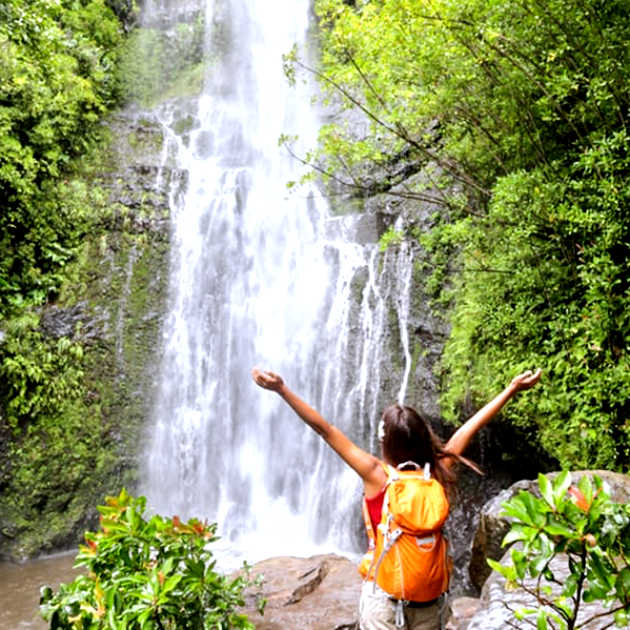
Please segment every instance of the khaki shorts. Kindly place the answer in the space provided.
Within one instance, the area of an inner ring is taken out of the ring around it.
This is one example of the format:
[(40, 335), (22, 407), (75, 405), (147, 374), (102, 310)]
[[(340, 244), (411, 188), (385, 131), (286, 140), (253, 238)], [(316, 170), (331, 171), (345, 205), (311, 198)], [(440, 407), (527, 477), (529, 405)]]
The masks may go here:
[(377, 586), (375, 590), (373, 582), (365, 582), (361, 594), (359, 615), (360, 621), (360, 630), (440, 630), (444, 628), (449, 616), (449, 608), (447, 596), (443, 595), (435, 604), (421, 608), (404, 607), (404, 625), (396, 627), (396, 616), (397, 602), (389, 598), (389, 596)]

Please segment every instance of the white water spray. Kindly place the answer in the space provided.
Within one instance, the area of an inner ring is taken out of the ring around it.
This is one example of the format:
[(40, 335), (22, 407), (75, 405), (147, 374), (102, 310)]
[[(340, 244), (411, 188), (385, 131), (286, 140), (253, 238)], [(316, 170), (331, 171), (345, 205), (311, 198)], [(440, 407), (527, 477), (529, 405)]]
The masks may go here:
[[(150, 429), (143, 488), (151, 508), (160, 513), (217, 520), (228, 560), (237, 565), (242, 557), (252, 561), (275, 555), (306, 555), (319, 551), (358, 552), (352, 521), (358, 517), (360, 494), (356, 477), (289, 411), (275, 394), (256, 388), (249, 374), (253, 364), (280, 372), (291, 387), (365, 447), (373, 446), (372, 425), (380, 412), (376, 405), (379, 384), (379, 344), (386, 318), (377, 276), (377, 250), (324, 239), (325, 205), (307, 190), (288, 195), (285, 182), (299, 178), (298, 165), (277, 143), (281, 133), (298, 133), (306, 148), (313, 146), (318, 125), (307, 86), (290, 87), (283, 76), (281, 55), (306, 39), (309, 0), (292, 0), (277, 10), (261, 0), (243, 0), (229, 4), (209, 1), (205, 20), (208, 33), (222, 33), (223, 48), (210, 39), (209, 46), (217, 60), (209, 70), (205, 92), (195, 105), (193, 130), (184, 135), (176, 133), (178, 114), (175, 106), (163, 112), (166, 157), (188, 173), (188, 191), (171, 199), (173, 228), (169, 310), (165, 325), (160, 386)], [(367, 267), (369, 278), (362, 290), (361, 307), (352, 314), (350, 297), (355, 270)]]

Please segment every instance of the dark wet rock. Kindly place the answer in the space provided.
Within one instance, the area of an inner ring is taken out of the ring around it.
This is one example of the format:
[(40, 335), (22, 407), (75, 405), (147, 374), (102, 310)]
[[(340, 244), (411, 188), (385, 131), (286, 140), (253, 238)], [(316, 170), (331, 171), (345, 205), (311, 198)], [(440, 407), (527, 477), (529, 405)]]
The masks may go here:
[(468, 570), (472, 584), (480, 590), (491, 573), (491, 569), (487, 563), (488, 558), (498, 560), (506, 552), (501, 543), (510, 528), (509, 520), (501, 516), (502, 504), (523, 490), (530, 491), (538, 486), (535, 481), (525, 480), (516, 483), (502, 491), (485, 504), (480, 514), (479, 523), (472, 543), (471, 556)]
[(53, 338), (67, 337), (73, 338), (78, 324), (83, 319), (86, 305), (85, 302), (79, 302), (68, 308), (60, 308), (52, 305), (44, 309), (41, 316), (40, 325), (41, 331), (46, 335)]
[(107, 319), (103, 312), (99, 313), (97, 309), (90, 309), (86, 301), (81, 301), (67, 307), (56, 304), (49, 304), (41, 310), (40, 327), (41, 332), (48, 337), (55, 339), (64, 337), (85, 343), (106, 337), (108, 328)]
[(379, 212), (373, 212), (371, 213), (364, 213), (347, 216), (338, 216), (327, 219), (325, 226), (325, 235), (328, 239), (360, 244), (371, 244), (378, 243), (380, 238), (391, 224), (391, 217)]
[(155, 114), (138, 109), (128, 108), (112, 118), (109, 125), (116, 140), (111, 152), (107, 158), (108, 166), (99, 173), (99, 186), (108, 193), (109, 212), (103, 214), (101, 221), (106, 229), (134, 234), (162, 235), (165, 241), (170, 227), (170, 198), (179, 196), (186, 188), (188, 183), (188, 173), (176, 167), (163, 156), (164, 129)]

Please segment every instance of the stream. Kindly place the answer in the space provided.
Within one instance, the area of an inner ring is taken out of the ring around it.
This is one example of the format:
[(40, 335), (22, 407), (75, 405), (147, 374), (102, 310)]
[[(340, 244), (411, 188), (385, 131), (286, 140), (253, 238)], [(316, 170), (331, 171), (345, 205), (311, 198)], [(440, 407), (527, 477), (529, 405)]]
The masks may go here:
[(42, 586), (48, 585), (55, 589), (62, 583), (72, 581), (79, 572), (73, 568), (76, 551), (71, 551), (52, 555), (22, 563), (12, 563), (0, 562), (0, 630), (45, 630), (49, 627), (38, 615), (39, 592)]

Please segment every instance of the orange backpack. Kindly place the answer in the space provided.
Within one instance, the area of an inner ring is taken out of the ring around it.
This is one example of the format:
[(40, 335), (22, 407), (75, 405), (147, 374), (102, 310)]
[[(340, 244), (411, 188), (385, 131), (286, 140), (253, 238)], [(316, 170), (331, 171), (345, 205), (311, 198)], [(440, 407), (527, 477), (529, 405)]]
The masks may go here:
[(384, 464), (388, 476), (382, 510), (381, 520), (374, 533), (365, 499), (363, 505), (363, 512), (369, 540), (368, 550), (358, 570), (366, 580), (373, 582), (395, 599), (404, 601), (427, 602), (434, 600), (448, 590), (452, 565), (448, 550), (448, 542), (441, 530), (449, 514), (449, 503), (443, 486), (430, 476), (430, 469), (427, 463), (423, 470), (414, 462), (407, 462), (398, 467), (414, 466), (416, 470), (398, 470)]

